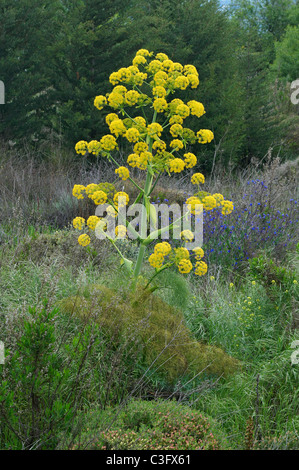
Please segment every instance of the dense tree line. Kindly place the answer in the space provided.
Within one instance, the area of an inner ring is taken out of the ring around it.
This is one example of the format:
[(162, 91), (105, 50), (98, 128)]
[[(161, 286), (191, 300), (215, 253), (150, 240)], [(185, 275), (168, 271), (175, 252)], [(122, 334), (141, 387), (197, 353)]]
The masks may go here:
[(184, 64), (193, 63), (199, 71), (200, 85), (193, 96), (204, 104), (207, 112), (202, 119), (202, 127), (213, 129), (215, 136), (214, 145), (201, 150), (202, 162), (208, 171), (215, 157), (224, 164), (245, 165), (254, 157), (261, 159), (269, 149), (287, 158), (295, 155), (299, 148), (298, 131), (299, 121), (298, 110), (290, 100), (290, 83), (299, 77), (299, 2), (290, 0), (232, 0), (228, 8), (224, 8), (218, 0), (32, 0), (0, 0), (0, 78), (6, 85), (6, 104), (0, 106), (0, 135), (4, 141), (19, 143), (23, 141), (40, 142), (47, 140), (50, 135), (60, 136), (66, 146), (72, 148), (78, 140), (98, 138), (106, 132), (103, 113), (99, 113), (93, 105), (94, 96), (110, 91), (109, 74), (121, 67), (129, 65), (137, 49), (142, 48), (167, 53), (169, 57)]

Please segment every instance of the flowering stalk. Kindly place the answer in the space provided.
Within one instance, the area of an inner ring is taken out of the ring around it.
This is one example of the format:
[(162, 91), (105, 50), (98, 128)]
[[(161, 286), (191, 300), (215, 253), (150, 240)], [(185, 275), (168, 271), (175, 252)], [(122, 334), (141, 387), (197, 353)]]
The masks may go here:
[[(114, 88), (107, 96), (100, 95), (95, 98), (94, 105), (100, 110), (108, 106), (119, 113), (114, 112), (106, 114), (106, 121), (111, 134), (104, 135), (100, 141), (79, 141), (75, 147), (77, 153), (84, 155), (89, 153), (106, 158), (117, 166), (115, 172), (122, 180), (131, 182), (140, 192), (134, 203), (135, 204), (143, 198), (143, 207), (138, 234), (127, 219), (124, 224), (116, 227), (116, 235), (125, 235), (129, 229), (139, 244), (139, 249), (134, 268), (132, 261), (125, 259), (111, 236), (106, 235), (117, 250), (123, 262), (131, 274), (133, 287), (136, 286), (144, 261), (146, 249), (155, 236), (159, 237), (164, 231), (174, 227), (177, 221), (147, 235), (147, 228), (152, 212), (150, 197), (162, 173), (179, 173), (194, 168), (197, 164), (197, 157), (189, 151), (189, 147), (196, 142), (203, 144), (210, 143), (214, 137), (210, 130), (200, 128), (196, 133), (184, 125), (184, 120), (199, 118), (206, 113), (203, 104), (195, 100), (191, 100), (185, 103), (180, 99), (171, 97), (177, 90), (194, 89), (198, 87), (199, 82), (197, 69), (192, 65), (183, 65), (168, 58), (166, 54), (158, 53), (153, 59), (153, 53), (141, 48), (134, 58), (131, 66), (120, 69), (110, 75), (109, 79)], [(181, 273), (186, 274), (194, 269), (194, 273), (200, 276), (206, 273), (207, 265), (202, 259), (205, 253), (201, 247), (197, 247), (190, 253), (186, 246), (173, 249), (169, 243), (164, 241), (155, 245), (153, 253), (149, 255), (148, 262), (156, 270), (149, 283), (163, 270), (175, 264)], [(129, 195), (122, 191), (114, 193), (108, 183), (96, 184), (92, 183), (87, 186), (75, 185), (72, 194), (79, 199), (84, 198), (84, 193), (98, 205), (110, 203), (106, 213), (115, 218), (118, 214), (119, 204), (128, 205)], [(197, 215), (196, 208), (200, 204), (208, 211), (219, 207), (224, 215), (228, 215), (234, 208), (231, 201), (225, 201), (221, 194), (212, 195), (206, 192), (203, 197), (200, 191), (186, 200), (192, 215)], [(133, 147), (133, 153), (127, 156), (127, 164), (131, 167), (146, 172), (144, 188), (134, 181), (128, 167), (119, 165), (111, 153), (118, 148), (117, 138), (125, 138)], [(92, 216), (86, 220), (77, 216), (72, 223), (77, 230), (85, 230), (86, 225), (91, 231), (99, 227), (105, 233), (105, 222), (98, 217)], [(204, 184), (205, 178), (200, 172), (192, 174), (191, 183), (198, 186)], [(182, 241), (186, 244), (195, 238), (190, 230), (182, 230), (181, 235)], [(148, 125), (143, 107), (150, 106), (154, 109), (152, 122)], [(91, 242), (90, 237), (86, 232), (77, 238), (81, 245), (86, 246)], [(127, 107), (141, 108), (143, 116), (131, 117)], [(168, 146), (163, 137), (167, 131), (172, 139)], [(149, 94), (143, 93), (143, 85), (150, 90)], [(125, 119), (119, 117), (120, 113)]]

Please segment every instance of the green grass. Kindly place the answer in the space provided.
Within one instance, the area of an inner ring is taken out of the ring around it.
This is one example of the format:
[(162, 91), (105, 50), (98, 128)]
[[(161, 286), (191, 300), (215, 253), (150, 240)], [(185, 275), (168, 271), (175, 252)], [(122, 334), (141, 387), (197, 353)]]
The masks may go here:
[[(0, 339), (5, 343), (7, 362), (0, 370), (2, 384), (8, 380), (0, 399), (0, 430), (7, 438), (0, 440), (2, 448), (39, 447), (30, 427), (31, 405), (27, 398), (34, 381), (30, 379), (34, 360), (26, 364), (26, 353), (32, 358), (35, 353), (33, 338), (39, 337), (41, 331), (49, 332), (48, 343), (39, 342), (40, 368), (34, 370), (47, 385), (40, 399), (41, 407), (39, 415), (45, 426), (49, 424), (49, 409), (55, 418), (54, 422), (59, 439), (40, 443), (42, 449), (71, 447), (81, 434), (89, 438), (111, 425), (110, 417), (121, 413), (116, 431), (123, 430), (125, 409), (129, 410), (132, 421), (141, 419), (141, 426), (147, 438), (153, 432), (145, 427), (150, 414), (152, 419), (156, 404), (164, 403), (166, 409), (183, 405), (179, 412), (191, 411), (203, 414), (211, 422), (220, 447), (234, 449), (251, 447), (275, 449), (298, 448), (299, 421), (298, 378), (299, 365), (291, 362), (293, 341), (298, 340), (299, 268), (298, 249), (280, 258), (270, 249), (258, 252), (253, 260), (246, 261), (240, 270), (231, 270), (216, 259), (206, 276), (196, 279), (190, 275), (182, 276), (174, 269), (161, 273), (155, 280), (156, 290), (154, 294), (157, 315), (163, 316), (164, 309), (179, 309), (187, 327), (196, 340), (207, 346), (219, 348), (242, 363), (242, 369), (227, 377), (208, 376), (201, 370), (195, 378), (188, 370), (171, 383), (144, 363), (144, 344), (133, 344), (129, 337), (119, 333), (117, 340), (108, 341), (98, 323), (92, 318), (84, 321), (55, 309), (61, 300), (77, 296), (79, 292), (89, 294), (91, 285), (100, 285), (112, 290), (125, 291), (128, 281), (115, 250), (107, 243), (98, 240), (88, 248), (81, 248), (77, 242), (78, 233), (68, 223), (74, 207), (64, 205), (63, 198), (58, 202), (52, 193), (44, 223), (31, 205), (30, 198), (24, 198), (24, 203), (7, 199), (7, 210), (11, 217), (2, 217), (0, 225)], [(7, 425), (17, 422), (19, 416), (30, 438), (22, 443), (8, 431)], [(127, 258), (134, 258), (137, 254), (136, 246), (129, 242), (119, 242)], [(49, 224), (52, 212), (58, 211), (66, 227), (61, 229)], [(146, 264), (139, 283), (144, 283), (152, 274), (152, 269)], [(59, 415), (65, 405), (70, 406), (71, 412), (66, 421)], [(134, 414), (134, 399), (140, 400), (139, 413)], [(57, 410), (53, 410), (50, 402), (54, 395), (57, 399)], [(51, 362), (50, 372), (43, 360)], [(18, 416), (13, 397), (20, 408)], [(166, 187), (164, 197), (170, 197)], [(135, 432), (133, 425), (126, 427)], [(171, 188), (173, 198), (176, 190)], [(29, 219), (25, 214), (34, 214)], [(93, 424), (87, 431), (88, 423)]]

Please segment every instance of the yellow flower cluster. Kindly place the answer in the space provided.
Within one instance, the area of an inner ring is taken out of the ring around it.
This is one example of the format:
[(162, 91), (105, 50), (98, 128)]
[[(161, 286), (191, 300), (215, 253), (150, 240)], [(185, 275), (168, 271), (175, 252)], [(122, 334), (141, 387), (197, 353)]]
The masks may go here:
[(189, 259), (190, 255), (188, 249), (184, 247), (180, 247), (175, 249), (174, 250), (175, 256), (174, 261), (177, 265), (181, 260), (185, 259)]
[(186, 200), (186, 204), (189, 205), (190, 205), (190, 210), (191, 214), (196, 215), (198, 215), (202, 213), (202, 205), (201, 201), (198, 197), (192, 196)]
[(118, 118), (117, 119), (113, 119), (110, 123), (109, 127), (111, 134), (113, 134), (117, 137), (122, 136), (126, 133), (127, 129), (122, 120)]
[(203, 174), (199, 173), (195, 173), (191, 178), (191, 183), (194, 184), (204, 184), (205, 180), (205, 178)]
[(150, 265), (156, 269), (160, 269), (162, 267), (164, 259), (164, 257), (162, 253), (157, 253), (155, 252), (151, 254), (148, 259)]
[(225, 201), (221, 201), (222, 210), (222, 214), (224, 215), (228, 215), (229, 214), (234, 210), (234, 206), (232, 202), (227, 200), (223, 200)]
[(115, 170), (115, 172), (122, 180), (126, 180), (128, 179), (130, 175), (129, 171), (126, 167), (122, 166), (121, 166)]
[(170, 132), (173, 137), (177, 137), (181, 135), (183, 131), (183, 128), (181, 124), (175, 123), (170, 128)]
[(205, 210), (213, 210), (217, 205), (216, 199), (212, 196), (206, 196), (206, 197), (202, 199), (202, 202)]
[(154, 250), (155, 253), (160, 253), (164, 256), (168, 256), (170, 253), (172, 249), (171, 250), (171, 245), (167, 242), (156, 243)]
[(191, 115), (194, 115), (199, 118), (204, 114), (205, 114), (205, 110), (203, 104), (195, 100), (190, 100), (187, 104), (190, 109)]
[(185, 167), (188, 168), (193, 168), (197, 163), (197, 159), (195, 155), (193, 153), (189, 152), (189, 153), (184, 154), (185, 162)]
[(194, 238), (194, 234), (189, 230), (183, 230), (180, 234), (181, 239), (186, 242), (191, 242)]
[(183, 149), (184, 145), (182, 141), (178, 139), (173, 139), (170, 143), (170, 147), (174, 149), (175, 150)]
[(176, 158), (174, 159), (169, 161), (168, 166), (169, 164), (169, 171), (172, 172), (179, 173), (183, 171), (185, 167), (185, 163), (182, 159), (178, 158)]
[(122, 192), (117, 192), (114, 197), (113, 201), (115, 206), (118, 207), (122, 207), (126, 206), (129, 202), (129, 197), (127, 193), (120, 191)]
[(206, 274), (208, 268), (206, 263), (203, 261), (197, 261), (195, 265), (195, 274), (199, 276), (202, 276)]
[(85, 191), (85, 187), (82, 185), (74, 185), (72, 193), (74, 197), (76, 197), (78, 199), (84, 199), (84, 195), (81, 193)]
[(74, 228), (79, 229), (77, 230), (82, 230), (83, 226), (84, 228), (85, 223), (85, 219), (81, 217), (77, 217), (73, 220), (73, 224)]
[(217, 205), (217, 207), (221, 206), (221, 204), (224, 200), (224, 199), (223, 195), (219, 193), (216, 193), (212, 195), (216, 201)]
[(101, 95), (97, 96), (96, 96), (94, 100), (94, 105), (97, 109), (101, 110), (107, 103), (107, 98), (105, 96)]
[(84, 234), (80, 235), (78, 239), (78, 243), (82, 246), (84, 246), (84, 247), (90, 244), (90, 238), (87, 234)]
[(127, 228), (123, 225), (118, 225), (115, 229), (115, 233), (118, 238), (125, 238), (125, 237), (127, 233)]
[(100, 220), (100, 218), (96, 216), (90, 216), (87, 220), (87, 225), (91, 230), (95, 230), (95, 228), (97, 224)]
[(148, 259), (150, 265), (156, 269), (160, 269), (162, 266), (166, 256), (167, 256), (172, 252), (171, 245), (167, 242), (156, 243), (154, 250), (154, 253), (151, 254)]
[(162, 133), (163, 129), (163, 128), (159, 123), (155, 122), (150, 124), (147, 126), (147, 133), (149, 137), (153, 138), (160, 137)]
[(168, 104), (165, 98), (156, 98), (153, 103), (153, 107), (158, 113), (162, 113), (166, 111), (168, 107)]
[(192, 270), (193, 266), (190, 260), (184, 259), (182, 259), (178, 264), (178, 268), (180, 273), (185, 274), (189, 273)]
[(198, 142), (202, 144), (209, 143), (213, 140), (214, 136), (213, 132), (209, 130), (205, 129), (201, 129), (203, 130), (199, 130), (197, 133)]
[(192, 250), (194, 252), (195, 258), (195, 259), (199, 261), (200, 260), (204, 257), (204, 251), (201, 247), (197, 247)]
[(117, 143), (114, 136), (110, 135), (106, 135), (101, 138), (100, 143), (103, 149), (109, 152), (117, 147)]
[(83, 155), (87, 152), (88, 144), (86, 141), (81, 140), (75, 145), (75, 149), (78, 154), (82, 154)]
[(88, 151), (90, 154), (99, 155), (99, 154), (102, 149), (100, 142), (96, 141), (98, 140), (93, 140), (88, 143)]
[(106, 203), (107, 199), (107, 195), (104, 191), (100, 190), (101, 191), (96, 191), (92, 193), (90, 197), (94, 202), (97, 205), (101, 205)]

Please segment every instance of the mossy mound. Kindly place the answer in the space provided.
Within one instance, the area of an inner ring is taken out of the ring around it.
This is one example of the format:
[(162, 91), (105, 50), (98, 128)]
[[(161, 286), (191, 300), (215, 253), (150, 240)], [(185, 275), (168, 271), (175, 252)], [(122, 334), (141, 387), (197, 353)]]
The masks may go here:
[(221, 349), (215, 346), (203, 344), (195, 340), (185, 323), (182, 313), (169, 305), (157, 296), (148, 292), (140, 291), (134, 294), (128, 291), (120, 293), (101, 285), (95, 285), (81, 291), (78, 296), (65, 299), (59, 302), (60, 309), (66, 313), (72, 313), (84, 320), (94, 317), (103, 330), (114, 339), (135, 336), (143, 345), (144, 361), (147, 366), (151, 366), (151, 371), (155, 370), (171, 383), (184, 374), (188, 376), (198, 374), (203, 370), (205, 375), (228, 376), (237, 370), (240, 366), (239, 362), (227, 354)]
[(86, 249), (79, 245), (78, 240), (79, 233), (72, 229), (70, 230), (63, 230), (45, 234), (41, 234), (35, 238), (28, 239), (18, 246), (16, 254), (16, 259), (20, 261), (29, 260), (38, 264), (52, 264), (54, 260), (64, 266), (70, 266), (77, 268), (87, 262), (92, 260), (95, 264), (99, 265), (106, 259), (108, 250), (111, 253), (111, 248), (109, 244), (106, 240), (102, 240), (94, 239), (92, 249)]

